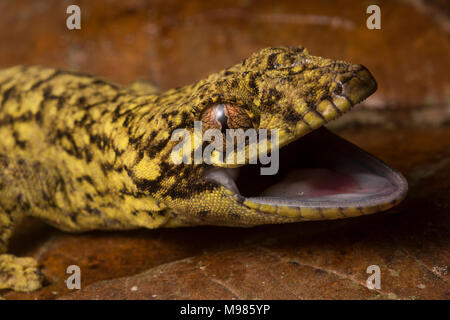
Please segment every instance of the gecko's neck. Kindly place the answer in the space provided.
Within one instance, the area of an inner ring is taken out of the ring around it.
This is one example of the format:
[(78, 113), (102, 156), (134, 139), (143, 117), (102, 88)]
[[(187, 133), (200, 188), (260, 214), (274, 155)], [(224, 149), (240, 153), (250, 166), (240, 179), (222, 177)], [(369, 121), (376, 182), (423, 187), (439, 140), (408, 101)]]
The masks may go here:
[(117, 100), (117, 106), (108, 110), (101, 122), (101, 126), (98, 130), (103, 130), (103, 134), (111, 136), (114, 149), (128, 155), (120, 157), (128, 168), (134, 167), (143, 159), (161, 159), (170, 155), (170, 140), (172, 131), (178, 128), (185, 128), (193, 125), (192, 118), (192, 112), (186, 108), (186, 99), (188, 99), (193, 86), (186, 86), (180, 88), (168, 90), (159, 94), (124, 94), (121, 98)]

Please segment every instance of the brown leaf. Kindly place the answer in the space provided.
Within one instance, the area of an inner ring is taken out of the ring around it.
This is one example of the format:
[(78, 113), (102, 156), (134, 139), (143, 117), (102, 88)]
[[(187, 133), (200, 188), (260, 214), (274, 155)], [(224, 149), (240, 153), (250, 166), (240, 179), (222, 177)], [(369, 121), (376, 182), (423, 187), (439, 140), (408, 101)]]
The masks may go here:
[[(411, 1), (378, 1), (382, 11), (382, 30), (372, 31), (365, 28), (366, 2), (341, 1), (296, 1), (279, 3), (274, 7), (273, 1), (233, 2), (219, 8), (209, 1), (119, 1), (112, 3), (104, 1), (82, 1), (82, 31), (67, 31), (64, 1), (28, 1), (0, 3), (0, 67), (18, 64), (38, 64), (77, 69), (123, 83), (139, 78), (149, 78), (164, 89), (189, 83), (237, 62), (262, 47), (280, 45), (304, 45), (313, 54), (365, 64), (373, 73), (379, 84), (379, 91), (365, 103), (366, 109), (358, 108), (342, 118), (334, 127), (346, 128), (338, 133), (405, 173), (410, 183), (410, 194), (401, 205), (385, 213), (345, 220), (266, 226), (249, 229), (206, 227), (118, 232), (94, 232), (78, 235), (64, 234), (31, 219), (24, 222), (12, 244), (12, 252), (21, 256), (31, 255), (39, 260), (48, 282), (44, 288), (31, 294), (10, 292), (3, 295), (9, 299), (131, 299), (450, 299), (449, 269), (450, 263), (450, 127), (430, 128), (428, 124), (448, 124), (448, 56), (450, 51), (447, 6), (437, 2)], [(65, 287), (66, 267), (72, 264), (80, 265), (82, 272), (82, 290), (73, 292)], [(366, 289), (367, 267), (374, 264), (381, 268), (381, 290)], [(388, 129), (396, 124), (428, 126)], [(348, 123), (380, 125), (348, 128)]]

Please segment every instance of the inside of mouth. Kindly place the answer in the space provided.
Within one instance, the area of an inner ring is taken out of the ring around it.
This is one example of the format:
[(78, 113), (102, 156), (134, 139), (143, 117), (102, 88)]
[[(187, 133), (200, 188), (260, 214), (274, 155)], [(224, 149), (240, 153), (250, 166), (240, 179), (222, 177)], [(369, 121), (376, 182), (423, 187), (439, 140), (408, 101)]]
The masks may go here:
[(406, 189), (404, 178), (394, 170), (367, 153), (324, 128), (320, 128), (280, 149), (278, 174), (272, 175), (261, 175), (260, 170), (261, 166), (257, 164), (250, 164), (234, 169), (221, 169), (217, 172), (215, 180), (251, 201), (276, 205), (301, 206), (305, 205), (316, 206), (366, 206), (395, 200)]

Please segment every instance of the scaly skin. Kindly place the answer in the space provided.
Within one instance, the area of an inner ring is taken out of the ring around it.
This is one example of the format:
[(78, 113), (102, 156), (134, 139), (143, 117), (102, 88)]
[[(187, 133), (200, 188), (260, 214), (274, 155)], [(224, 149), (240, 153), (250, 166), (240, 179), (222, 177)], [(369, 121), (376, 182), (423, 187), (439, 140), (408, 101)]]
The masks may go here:
[[(249, 226), (262, 224), (338, 218), (380, 211), (394, 205), (388, 203), (385, 208), (367, 208), (363, 211), (352, 208), (340, 208), (340, 214), (329, 208), (318, 213), (313, 210), (263, 206), (250, 202), (220, 185), (201, 179), (206, 170), (212, 166), (205, 164), (174, 164), (169, 160), (172, 149), (178, 142), (170, 141), (172, 131), (178, 128), (186, 128), (192, 131), (194, 120), (199, 120), (204, 109), (219, 103), (227, 103), (244, 108), (257, 128), (279, 129), (280, 146), (284, 146), (339, 116), (375, 90), (376, 84), (369, 72), (361, 66), (309, 55), (304, 48), (269, 48), (256, 53), (239, 64), (224, 70), (194, 84), (156, 94), (144, 93), (143, 85), (125, 88), (85, 74), (48, 68), (19, 66), (0, 71), (0, 253), (5, 253), (13, 228), (24, 215), (37, 217), (62, 230), (76, 232), (98, 229), (121, 230), (143, 227), (149, 228), (203, 225)], [(4, 254), (0, 256), (0, 287), (26, 291), (34, 290), (41, 285), (35, 261)], [(347, 84), (339, 89), (339, 82)]]

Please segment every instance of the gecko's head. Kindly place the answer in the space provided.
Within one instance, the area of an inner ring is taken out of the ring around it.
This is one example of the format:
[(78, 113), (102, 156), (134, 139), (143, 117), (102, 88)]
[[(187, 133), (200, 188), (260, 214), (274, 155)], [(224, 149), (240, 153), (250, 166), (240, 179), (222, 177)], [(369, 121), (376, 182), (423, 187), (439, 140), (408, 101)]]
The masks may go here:
[[(165, 112), (177, 111), (179, 120), (172, 128), (187, 129), (195, 137), (216, 136), (215, 141), (239, 143), (239, 136), (243, 137), (242, 149), (235, 145), (227, 159), (220, 150), (212, 150), (210, 164), (204, 162), (212, 148), (205, 149), (210, 142), (190, 141), (191, 150), (199, 149), (206, 150), (200, 164), (185, 163), (169, 164), (169, 152), (178, 142), (167, 143), (164, 187), (159, 196), (177, 215), (172, 224), (196, 224), (249, 225), (307, 220), (340, 218), (382, 211), (395, 205), (404, 197), (407, 187), (406, 181), (400, 174), (383, 163), (321, 127), (329, 121), (338, 117), (374, 92), (377, 87), (375, 80), (365, 67), (310, 55), (305, 48), (296, 47), (262, 49), (239, 64), (212, 75), (194, 85), (166, 93), (167, 99), (179, 102), (169, 104)], [(271, 161), (269, 175), (261, 175), (261, 164), (257, 162), (265, 157)], [(243, 129), (247, 134), (238, 131), (234, 132), (237, 138), (227, 140), (226, 135), (229, 129)], [(203, 126), (200, 130), (194, 131), (194, 121)], [(244, 158), (233, 158), (243, 151)], [(250, 138), (253, 128), (257, 139)], [(181, 101), (174, 99), (174, 95), (182, 96)]]

